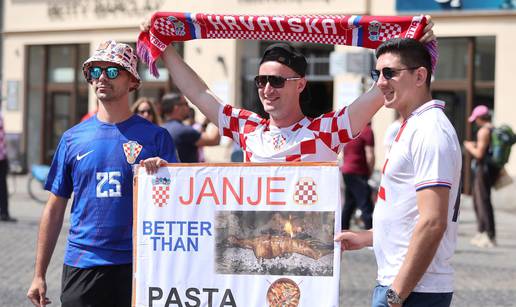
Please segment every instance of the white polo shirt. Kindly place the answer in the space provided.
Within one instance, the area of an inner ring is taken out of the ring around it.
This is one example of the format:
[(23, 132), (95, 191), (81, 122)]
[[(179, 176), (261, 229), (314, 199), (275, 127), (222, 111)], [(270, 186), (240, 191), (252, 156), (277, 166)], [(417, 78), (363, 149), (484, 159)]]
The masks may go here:
[(298, 122), (288, 127), (281, 128), (271, 125), (269, 120), (265, 119), (250, 111), (235, 108), (230, 105), (224, 105), (219, 112), (219, 128), (220, 134), (233, 139), (243, 149), (245, 162), (286, 162), (290, 161), (319, 162), (336, 161), (338, 153), (343, 149), (344, 144), (352, 140), (352, 134), (348, 112), (346, 108), (324, 114), (316, 118), (305, 117)]
[(385, 286), (391, 285), (399, 271), (407, 253), (410, 240), (419, 217), (416, 201), (416, 192), (422, 189), (439, 186), (450, 187), (448, 206), (448, 225), (435, 256), (427, 270), (413, 291), (436, 293), (453, 291), (453, 270), (451, 266), (451, 258), (454, 253), (457, 237), (458, 215), (458, 201), (462, 159), (461, 150), (455, 130), (443, 111), (445, 105), (443, 101), (431, 100), (415, 110), (403, 123), (387, 156), (382, 172), (383, 173), (373, 217), (373, 246), (378, 266), (378, 283)]

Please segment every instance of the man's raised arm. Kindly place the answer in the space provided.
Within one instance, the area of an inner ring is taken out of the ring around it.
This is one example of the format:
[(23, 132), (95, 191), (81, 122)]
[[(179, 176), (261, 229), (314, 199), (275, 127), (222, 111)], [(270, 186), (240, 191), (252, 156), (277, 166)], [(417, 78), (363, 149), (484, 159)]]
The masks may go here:
[(204, 81), (194, 72), (190, 66), (188, 66), (177, 52), (173, 46), (168, 46), (161, 56), (172, 78), (174, 83), (185, 97), (192, 103), (197, 106), (200, 110), (210, 121), (216, 125), (218, 125), (218, 113), (221, 106), (222, 102), (208, 87)]
[(381, 92), (375, 84), (371, 89), (363, 94), (354, 101), (348, 108), (349, 115), (352, 132), (354, 137), (364, 128), (366, 124), (370, 122), (373, 116), (383, 105), (383, 96)]

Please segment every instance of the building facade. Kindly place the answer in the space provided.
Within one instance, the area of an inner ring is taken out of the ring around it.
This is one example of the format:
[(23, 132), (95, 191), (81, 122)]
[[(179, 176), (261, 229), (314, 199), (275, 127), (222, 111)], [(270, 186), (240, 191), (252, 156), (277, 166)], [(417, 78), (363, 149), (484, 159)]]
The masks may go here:
[[(447, 101), (446, 112), (455, 126), (461, 140), (470, 139), (475, 134), (466, 119), (476, 104), (485, 104), (494, 109), (494, 124), (508, 123), (516, 128), (516, 112), (512, 106), (511, 84), (516, 44), (512, 37), (516, 30), (516, 12), (513, 1), (465, 0), (364, 0), (350, 1), (328, 0), (239, 0), (193, 1), (136, 0), (130, 1), (106, 0), (12, 0), (4, 3), (3, 61), (2, 74), (3, 111), (6, 128), (12, 140), (9, 146), (15, 160), (26, 170), (32, 164), (49, 163), (61, 134), (79, 121), (83, 114), (96, 107), (95, 96), (82, 77), (81, 64), (102, 40), (111, 39), (134, 44), (138, 34), (138, 24), (150, 13), (156, 10), (166, 11), (247, 14), (279, 14), (411, 15), (431, 14), (436, 25), (434, 29), (439, 38), (440, 58), (432, 88), (434, 97)], [(228, 103), (260, 112), (260, 105), (252, 80), (256, 73), (260, 54), (271, 41), (197, 40), (180, 44), (179, 49), (185, 59), (220, 97)], [(342, 46), (306, 44), (297, 44), (309, 58), (308, 80), (311, 84), (313, 113), (322, 112), (348, 104), (370, 85), (368, 72), (374, 64), (371, 51)], [(160, 79), (153, 79), (142, 64), (139, 70), (144, 81), (143, 87), (132, 96), (133, 100), (140, 96), (149, 96), (157, 100), (166, 92), (175, 89), (163, 67)], [(377, 144), (381, 144), (386, 128), (394, 118), (394, 112), (383, 108), (374, 118), (373, 123)], [(228, 152), (223, 145), (217, 149), (209, 149), (207, 156), (210, 161), (229, 161)], [(508, 167), (509, 174), (516, 175), (516, 155), (512, 155)], [(377, 164), (381, 164), (385, 153), (383, 146), (376, 146)]]

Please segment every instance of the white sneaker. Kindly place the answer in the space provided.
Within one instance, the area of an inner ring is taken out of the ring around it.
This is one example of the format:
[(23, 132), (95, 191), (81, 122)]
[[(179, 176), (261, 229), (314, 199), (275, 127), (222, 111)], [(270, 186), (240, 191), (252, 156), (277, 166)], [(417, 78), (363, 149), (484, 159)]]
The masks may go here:
[(497, 246), (495, 245), (497, 245), (495, 240), (489, 239), (486, 241), (482, 242), (481, 247), (486, 248), (493, 248)]
[(492, 248), (496, 246), (496, 242), (494, 239), (490, 239), (487, 234), (488, 233), (483, 233), (481, 237), (480, 237), (478, 241), (476, 241), (474, 245), (475, 245), (482, 248)]
[(470, 244), (475, 245), (477, 245), (478, 244), (485, 233), (477, 232), (474, 237), (470, 240)]

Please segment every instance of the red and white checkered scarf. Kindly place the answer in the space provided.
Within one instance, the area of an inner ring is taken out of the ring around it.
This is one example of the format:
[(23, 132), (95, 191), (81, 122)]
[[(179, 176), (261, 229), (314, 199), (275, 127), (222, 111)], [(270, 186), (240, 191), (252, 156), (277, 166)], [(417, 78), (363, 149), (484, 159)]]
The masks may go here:
[[(150, 71), (154, 76), (158, 76), (158, 72), (155, 62), (168, 45), (173, 42), (197, 39), (241, 39), (287, 41), (358, 46), (368, 48), (375, 48), (385, 41), (392, 38), (401, 37), (419, 39), (423, 34), (423, 30), (427, 23), (425, 16), (369, 16), (347, 15), (301, 15), (297, 16), (289, 15), (235, 15), (165, 12), (156, 12), (152, 17), (150, 31), (140, 33), (137, 45), (137, 53), (144, 62), (148, 64)], [(435, 44), (429, 48), (434, 63), (437, 57), (437, 50)]]

